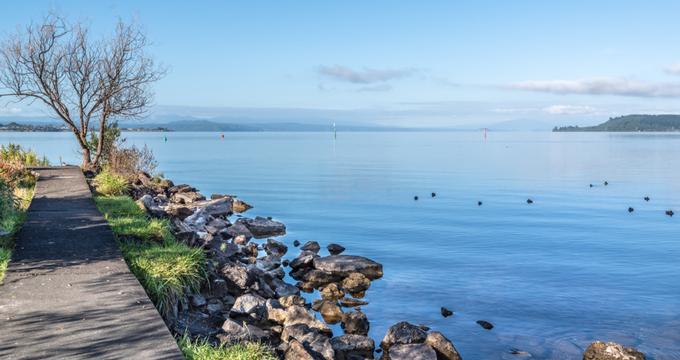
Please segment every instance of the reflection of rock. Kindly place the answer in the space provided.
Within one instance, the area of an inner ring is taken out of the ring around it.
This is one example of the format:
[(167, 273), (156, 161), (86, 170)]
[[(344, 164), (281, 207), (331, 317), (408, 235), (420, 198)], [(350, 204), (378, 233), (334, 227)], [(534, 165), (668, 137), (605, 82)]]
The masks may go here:
[(322, 316), (325, 322), (329, 324), (335, 324), (341, 321), (343, 317), (343, 313), (341, 309), (335, 301), (322, 300), (320, 307), (318, 311)]
[(452, 342), (445, 337), (441, 332), (433, 331), (428, 334), (425, 343), (435, 350), (438, 360), (462, 360), (457, 350), (454, 346)]
[(373, 359), (373, 354), (375, 346), (374, 341), (370, 338), (366, 336), (346, 334), (341, 336), (335, 337), (330, 340), (331, 345), (334, 351), (337, 360), (368, 359)]
[(368, 301), (358, 300), (360, 299), (349, 298), (345, 297), (338, 300), (339, 304), (343, 307), (356, 307), (361, 306), (368, 305)]
[(344, 296), (344, 292), (340, 289), (336, 283), (331, 283), (327, 285), (320, 289), (320, 294), (323, 299), (335, 301)]
[(583, 358), (585, 360), (645, 360), (645, 355), (634, 348), (626, 347), (616, 343), (612, 342), (605, 343), (600, 341), (596, 341), (589, 346), (584, 353)]
[(331, 256), (315, 258), (313, 262), (315, 268), (325, 272), (344, 277), (348, 276), (352, 273), (361, 273), (369, 279), (372, 280), (382, 277), (383, 273), (381, 264), (367, 258), (359, 256), (347, 255), (331, 255)]
[(371, 283), (369, 279), (361, 273), (356, 272), (354, 273), (350, 273), (347, 277), (343, 279), (342, 284), (342, 288), (346, 291), (351, 294), (359, 294), (366, 291), (369, 287)]

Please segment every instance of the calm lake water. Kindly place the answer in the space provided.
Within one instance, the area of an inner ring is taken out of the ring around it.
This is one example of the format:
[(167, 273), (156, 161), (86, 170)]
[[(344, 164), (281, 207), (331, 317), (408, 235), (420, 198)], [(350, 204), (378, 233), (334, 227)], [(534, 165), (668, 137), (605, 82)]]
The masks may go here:
[[(290, 247), (288, 258), (298, 255), (292, 240), (318, 240), (324, 248), (331, 241), (347, 247), (346, 253), (366, 256), (384, 264), (385, 278), (373, 283), (366, 296), (370, 304), (364, 308), (371, 322), (371, 336), (379, 342), (389, 325), (402, 320), (427, 325), (448, 335), (465, 359), (514, 359), (511, 348), (527, 351), (536, 359), (578, 359), (589, 342), (600, 338), (636, 347), (654, 359), (680, 359), (680, 216), (667, 217), (663, 211), (673, 209), (680, 215), (680, 134), (530, 133), (490, 133), (485, 142), (481, 133), (339, 133), (336, 141), (328, 133), (227, 133), (224, 141), (216, 133), (125, 133), (129, 143), (150, 145), (159, 161), (159, 170), (177, 183), (191, 183), (205, 193), (233, 193), (255, 206), (248, 215), (272, 216), (286, 224), (290, 233), (283, 238)], [(47, 155), (53, 161), (79, 162), (71, 134), (0, 133), (0, 142), (16, 141)], [(483, 318), (496, 326), (489, 332), (474, 322)], [(439, 310), (442, 305), (455, 311), (454, 317), (442, 318)]]

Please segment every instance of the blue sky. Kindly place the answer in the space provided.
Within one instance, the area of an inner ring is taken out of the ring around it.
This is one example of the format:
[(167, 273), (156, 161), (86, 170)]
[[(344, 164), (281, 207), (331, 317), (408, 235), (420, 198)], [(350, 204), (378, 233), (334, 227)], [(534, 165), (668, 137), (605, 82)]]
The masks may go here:
[[(680, 2), (672, 1), (345, 1), (332, 3), (324, 1), (259, 1), (229, 2), (207, 1), (25, 1), (0, 4), (0, 37), (51, 11), (89, 23), (97, 33), (109, 33), (118, 18), (140, 22), (153, 42), (151, 50), (155, 58), (171, 71), (155, 86), (158, 114), (175, 113), (209, 116), (252, 112), (253, 117), (270, 115), (277, 109), (288, 109), (288, 113), (311, 117), (414, 126), (453, 126), (478, 125), (511, 120), (526, 120), (559, 123), (593, 123), (622, 113), (680, 113)], [(31, 114), (23, 105), (0, 105), (0, 114)]]

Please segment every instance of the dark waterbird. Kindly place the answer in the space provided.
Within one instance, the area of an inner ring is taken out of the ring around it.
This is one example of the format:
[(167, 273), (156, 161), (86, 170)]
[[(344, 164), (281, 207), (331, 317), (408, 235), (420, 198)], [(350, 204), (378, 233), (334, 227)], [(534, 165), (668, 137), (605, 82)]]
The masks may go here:
[(479, 320), (475, 322), (478, 324), (483, 328), (487, 330), (489, 330), (493, 329), (494, 325), (489, 322), (484, 320)]
[(607, 186), (609, 184), (608, 181), (604, 181), (604, 185)]
[(534, 201), (532, 199), (528, 199), (526, 200), (527, 204), (533, 204)]
[(645, 195), (644, 200), (648, 202), (649, 200), (650, 202), (650, 197), (648, 196), (646, 196)]
[(589, 186), (591, 189), (594, 185), (593, 184), (589, 184)]
[(436, 197), (436, 193), (434, 192), (432, 192), (431, 195), (432, 198)]
[(633, 207), (629, 207), (628, 210), (629, 213), (631, 213), (635, 210), (634, 209)]
[(418, 196), (414, 196), (414, 200), (416, 201), (420, 198)]
[(481, 206), (483, 204), (482, 201), (478, 201), (477, 204), (479, 206)]
[(666, 213), (665, 214), (671, 217), (675, 214), (674, 213), (672, 210), (668, 210), (664, 212)]
[(453, 315), (453, 312), (450, 310), (444, 307), (441, 307), (440, 311), (443, 317), (445, 317), (445, 318), (450, 316)]

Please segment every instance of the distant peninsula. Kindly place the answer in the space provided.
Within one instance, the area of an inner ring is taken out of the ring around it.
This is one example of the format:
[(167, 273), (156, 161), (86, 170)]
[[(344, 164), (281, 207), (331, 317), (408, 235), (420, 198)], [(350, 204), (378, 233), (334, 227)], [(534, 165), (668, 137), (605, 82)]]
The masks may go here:
[(635, 114), (611, 118), (607, 121), (599, 125), (582, 127), (576, 126), (571, 126), (557, 127), (553, 128), (552, 132), (673, 132), (680, 131), (680, 115), (665, 114), (663, 115), (655, 115)]
[[(66, 132), (71, 130), (65, 125), (43, 124), (22, 124), (15, 122), (10, 122), (5, 124), (0, 123), (0, 132)], [(160, 132), (171, 131), (170, 129), (158, 126), (156, 127), (120, 127), (120, 130), (134, 132), (151, 132), (156, 131)]]

